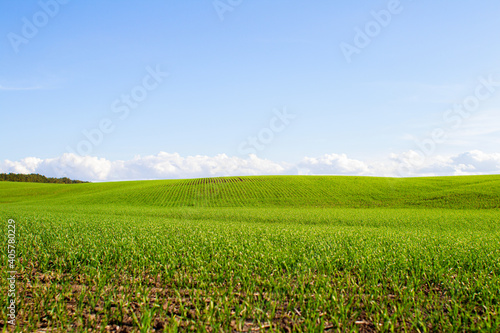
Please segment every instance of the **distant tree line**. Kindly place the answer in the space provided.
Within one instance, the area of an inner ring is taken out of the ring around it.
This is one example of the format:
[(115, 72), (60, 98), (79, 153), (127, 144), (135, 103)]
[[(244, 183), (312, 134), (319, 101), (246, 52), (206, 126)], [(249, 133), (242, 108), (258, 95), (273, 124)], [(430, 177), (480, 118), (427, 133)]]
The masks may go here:
[(0, 173), (0, 181), (24, 182), (48, 183), (70, 184), (83, 183), (89, 183), (85, 181), (76, 180), (72, 180), (66, 177), (60, 178), (56, 178), (48, 177), (38, 174), (20, 174), (10, 173), (8, 174), (4, 173)]

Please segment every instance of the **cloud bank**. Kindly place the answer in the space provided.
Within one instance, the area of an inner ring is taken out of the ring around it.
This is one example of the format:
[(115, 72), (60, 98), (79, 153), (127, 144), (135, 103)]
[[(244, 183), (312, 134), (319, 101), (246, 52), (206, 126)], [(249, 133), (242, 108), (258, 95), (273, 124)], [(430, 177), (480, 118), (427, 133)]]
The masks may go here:
[(67, 153), (59, 157), (42, 159), (31, 156), (18, 161), (0, 160), (0, 173), (37, 173), (52, 177), (68, 177), (74, 179), (93, 181), (139, 180), (152, 179), (172, 179), (226, 176), (261, 175), (342, 175), (402, 177), (409, 176), (479, 175), (484, 174), (500, 174), (500, 153), (487, 153), (477, 150), (450, 156), (438, 155), (426, 157), (412, 150), (399, 154), (392, 154), (383, 161), (364, 161), (350, 158), (345, 154), (328, 154), (318, 157), (305, 157), (296, 164), (277, 162), (251, 155), (245, 158), (228, 156), (224, 154), (213, 156), (190, 156), (184, 157), (176, 153), (161, 152), (156, 155), (138, 156), (126, 161), (120, 160), (112, 161), (102, 158)]

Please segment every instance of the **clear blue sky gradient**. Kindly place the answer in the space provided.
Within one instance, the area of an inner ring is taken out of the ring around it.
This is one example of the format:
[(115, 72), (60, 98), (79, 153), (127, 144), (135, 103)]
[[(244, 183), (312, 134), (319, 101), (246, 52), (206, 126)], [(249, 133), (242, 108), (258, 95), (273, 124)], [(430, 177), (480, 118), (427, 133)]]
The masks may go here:
[[(239, 144), (268, 125), (275, 109), (285, 107), (297, 117), (257, 156), (274, 160), (294, 162), (305, 156), (317, 156), (329, 153), (345, 153), (354, 158), (368, 159), (413, 149), (416, 145), (409, 137), (422, 138), (443, 122), (442, 116), (446, 109), (474, 92), (479, 77), (495, 74), (500, 81), (500, 1), (461, 1), (401, 0), (402, 11), (348, 63), (339, 46), (342, 42), (353, 43), (356, 27), (362, 28), (373, 19), (370, 12), (387, 8), (389, 1), (326, 1), (244, 0), (220, 19), (211, 1), (118, 1), (74, 0), (60, 6), (59, 11), (27, 44), (19, 45), (19, 52), (15, 53), (7, 34), (22, 34), (23, 16), (29, 20), (42, 9), (38, 1), (0, 1), (0, 159), (16, 160), (30, 156), (45, 158), (60, 156), (83, 139), (82, 131), (97, 127), (102, 118), (114, 120), (114, 132), (105, 135), (102, 144), (94, 147), (91, 155), (111, 159), (129, 159), (136, 155), (156, 154), (161, 151), (190, 155), (238, 155)], [(111, 103), (143, 81), (148, 66), (166, 71), (170, 74), (126, 119), (121, 120), (112, 111)], [(443, 144), (440, 153), (453, 153), (474, 149), (497, 152), (497, 133), (481, 134), (461, 145)], [(481, 105), (480, 111), (500, 110), (500, 99), (492, 98)]]

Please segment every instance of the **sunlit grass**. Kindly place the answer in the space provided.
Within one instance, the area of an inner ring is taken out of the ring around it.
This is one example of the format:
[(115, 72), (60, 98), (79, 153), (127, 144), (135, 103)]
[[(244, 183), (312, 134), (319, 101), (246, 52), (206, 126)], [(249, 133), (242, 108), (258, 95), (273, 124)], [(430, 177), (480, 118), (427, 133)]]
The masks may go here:
[[(18, 321), (20, 330), (53, 329), (57, 331), (92, 329), (101, 330), (150, 331), (154, 330), (245, 331), (260, 329), (279, 331), (416, 331), (499, 331), (500, 211), (496, 209), (471, 209), (481, 205), (467, 196), (458, 210), (446, 195), (454, 180), (449, 178), (439, 194), (440, 179), (418, 180), (422, 188), (432, 188), (442, 208), (422, 207), (426, 193), (415, 190), (416, 209), (411, 203), (404, 207), (396, 195), (377, 190), (380, 179), (375, 179), (370, 193), (380, 192), (380, 196), (371, 198), (359, 188), (344, 193), (361, 191), (359, 195), (368, 208), (347, 207), (351, 197), (325, 193), (324, 205), (317, 205), (321, 198), (304, 198), (300, 205), (300, 193), (322, 193), (329, 190), (306, 178), (298, 180), (305, 188), (288, 190), (289, 195), (277, 200), (272, 190), (260, 191), (261, 201), (247, 207), (227, 207), (258, 195), (249, 189), (241, 190), (236, 182), (218, 182), (233, 185), (230, 190), (207, 191), (209, 181), (189, 185), (191, 181), (169, 181), (173, 184), (184, 184), (185, 192), (160, 192), (166, 182), (147, 182), (70, 185), (71, 189), (41, 186), (42, 194), (0, 206), (0, 219), (15, 218), (18, 228)], [(493, 196), (499, 189), (477, 185), (478, 180), (457, 177), (456, 191), (462, 191), (462, 186), (473, 187), (471, 191)], [(255, 186), (284, 188), (277, 177), (270, 177), (270, 185), (263, 178), (247, 181)], [(3, 324), (6, 318), (6, 281), (2, 279), (0, 308)], [(384, 196), (393, 198), (394, 208), (373, 208)], [(344, 208), (329, 207), (333, 199), (343, 203)], [(151, 199), (141, 199), (146, 188), (151, 189)], [(411, 193), (411, 185), (399, 185), (407, 194)], [(337, 177), (337, 184), (349, 182)], [(298, 185), (285, 177), (291, 187)], [(199, 196), (190, 186), (203, 192)], [(239, 197), (239, 201), (230, 197), (228, 193)], [(6, 253), (2, 253), (2, 260), (6, 262)], [(451, 210), (443, 202), (450, 202)]]

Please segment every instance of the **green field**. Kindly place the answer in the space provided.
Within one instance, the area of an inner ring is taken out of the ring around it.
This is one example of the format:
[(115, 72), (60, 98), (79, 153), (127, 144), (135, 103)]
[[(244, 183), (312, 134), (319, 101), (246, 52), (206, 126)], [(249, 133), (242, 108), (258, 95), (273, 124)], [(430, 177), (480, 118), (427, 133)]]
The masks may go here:
[[(500, 176), (479, 176), (393, 179), (389, 178), (310, 176), (265, 176), (75, 184), (49, 184), (0, 182), (0, 219), (4, 233), (2, 261), (7, 266), (7, 227), (9, 218), (16, 221), (16, 330), (25, 332), (46, 331), (161, 331), (256, 332), (261, 331), (326, 332), (435, 332), (500, 332)], [(0, 326), (7, 327), (8, 286), (4, 267), (0, 303)]]

